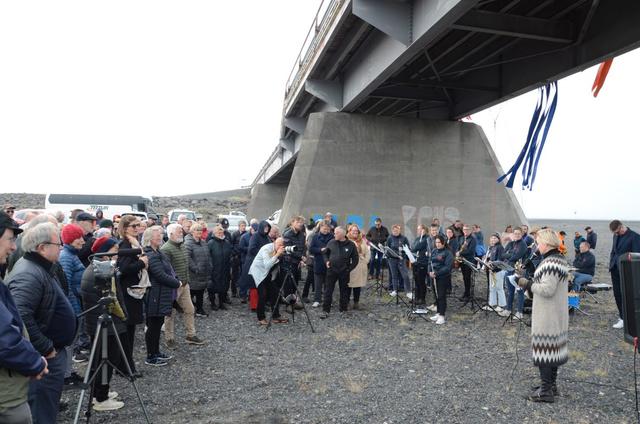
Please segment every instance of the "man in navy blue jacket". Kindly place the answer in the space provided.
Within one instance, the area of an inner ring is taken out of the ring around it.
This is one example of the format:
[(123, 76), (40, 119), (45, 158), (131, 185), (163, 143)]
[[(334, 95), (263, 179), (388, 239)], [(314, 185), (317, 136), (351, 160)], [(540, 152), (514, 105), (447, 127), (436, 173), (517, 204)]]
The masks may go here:
[[(40, 379), (48, 372), (46, 360), (30, 343), (21, 317), (7, 286), (0, 280), (0, 423), (31, 422), (31, 413), (27, 400), (28, 387), (30, 378)], [(4, 265), (9, 255), (16, 250), (16, 236), (22, 232), (11, 218), (5, 212), (0, 212), (0, 265)]]
[(590, 250), (589, 242), (583, 241), (579, 247), (579, 252), (574, 260), (573, 265), (577, 270), (573, 272), (574, 278), (572, 290), (577, 292), (581, 290), (583, 285), (591, 282), (594, 275), (596, 262), (594, 254)]
[(640, 235), (623, 225), (621, 221), (617, 220), (613, 220), (609, 225), (610, 230), (614, 233), (609, 266), (615, 299), (619, 314), (619, 320), (612, 327), (618, 329), (623, 328), (624, 324), (622, 317), (622, 298), (620, 282), (620, 278), (618, 264), (619, 258), (623, 255), (631, 252), (640, 253)]

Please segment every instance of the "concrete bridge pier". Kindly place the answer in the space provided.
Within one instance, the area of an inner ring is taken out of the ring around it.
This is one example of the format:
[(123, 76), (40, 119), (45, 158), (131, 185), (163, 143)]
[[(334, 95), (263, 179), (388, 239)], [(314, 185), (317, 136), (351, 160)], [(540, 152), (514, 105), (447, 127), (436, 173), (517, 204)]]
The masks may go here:
[[(283, 204), (280, 224), (284, 224), (294, 215), (318, 218), (328, 210), (335, 214), (340, 224), (351, 222), (367, 228), (379, 216), (388, 227), (395, 222), (403, 225), (403, 233), (411, 238), (418, 223), (430, 224), (432, 217), (438, 217), (445, 227), (457, 219), (481, 225), (485, 234), (504, 229), (506, 225), (526, 223), (526, 218), (513, 193), (495, 182), (502, 170), (481, 128), (471, 123), (377, 116), (335, 112), (321, 112), (310, 115)], [(277, 209), (278, 195), (281, 191), (269, 188), (266, 185), (256, 185), (255, 208)]]

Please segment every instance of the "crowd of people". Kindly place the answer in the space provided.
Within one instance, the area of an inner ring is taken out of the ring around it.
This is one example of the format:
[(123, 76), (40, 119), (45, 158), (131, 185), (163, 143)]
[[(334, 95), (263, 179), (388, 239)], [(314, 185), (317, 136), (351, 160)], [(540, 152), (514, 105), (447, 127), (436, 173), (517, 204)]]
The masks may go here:
[[(63, 225), (64, 216), (38, 215), (19, 227), (13, 219), (11, 206), (0, 212), (0, 270), (7, 284), (0, 284), (0, 341), (4, 346), (0, 360), (0, 422), (56, 422), (62, 388), (83, 379), (73, 371), (73, 362), (86, 362), (89, 349), (95, 341), (99, 313), (94, 308), (104, 294), (98, 289), (93, 261), (114, 260), (119, 273), (108, 291), (116, 301), (110, 310), (115, 326), (109, 329), (108, 356), (118, 372), (135, 378), (142, 376), (134, 357), (136, 334), (143, 326), (147, 366), (165, 366), (172, 360), (172, 350), (180, 341), (197, 347), (206, 343), (197, 333), (198, 320), (209, 316), (204, 303), (208, 299), (210, 313), (227, 309), (233, 297), (251, 305), (259, 325), (286, 324), (289, 320), (280, 314), (280, 306), (300, 309), (308, 302), (312, 308), (321, 308), (320, 319), (330, 318), (336, 282), (339, 293), (338, 311), (361, 310), (361, 289), (374, 280), (393, 296), (404, 296), (417, 309), (423, 308), (435, 313), (429, 318), (438, 325), (446, 324), (447, 300), (452, 294), (452, 273), (461, 272), (464, 290), (459, 300), (467, 304), (473, 296), (473, 273), (482, 266), (490, 282), (486, 309), (522, 320), (526, 293), (535, 296), (532, 309), (532, 344), (534, 364), (540, 367), (541, 383), (529, 398), (533, 401), (553, 402), (558, 367), (567, 361), (567, 292), (571, 289), (579, 291), (594, 278), (596, 233), (588, 226), (585, 236), (575, 233), (573, 269), (567, 264), (566, 234), (546, 228), (510, 227), (490, 235), (486, 245), (481, 227), (456, 221), (445, 229), (436, 218), (428, 225), (418, 225), (416, 238), (410, 242), (396, 223), (388, 231), (379, 217), (366, 232), (355, 223), (339, 226), (330, 212), (322, 220), (305, 225), (305, 218), (296, 215), (283, 231), (266, 221), (239, 222), (238, 230), (230, 234), (225, 218), (209, 229), (206, 223), (180, 216), (175, 224), (151, 214), (145, 222), (133, 214), (105, 219), (80, 210), (72, 211), (70, 222)], [(626, 252), (640, 252), (640, 236), (616, 220), (609, 225), (614, 237), (609, 267), (620, 318), (613, 327), (622, 327), (620, 283), (617, 259)], [(114, 410), (125, 405), (102, 379), (96, 379), (91, 389), (95, 411)], [(182, 317), (186, 334), (176, 335), (175, 320)], [(120, 358), (116, 336), (121, 340), (126, 358)], [(162, 330), (167, 350), (161, 349)], [(95, 372), (99, 354), (90, 366)]]

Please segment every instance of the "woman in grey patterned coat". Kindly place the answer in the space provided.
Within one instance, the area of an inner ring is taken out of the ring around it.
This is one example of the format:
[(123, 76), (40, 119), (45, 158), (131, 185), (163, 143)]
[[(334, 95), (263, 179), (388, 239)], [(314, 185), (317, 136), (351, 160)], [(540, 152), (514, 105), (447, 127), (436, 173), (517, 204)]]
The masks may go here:
[(195, 299), (194, 303), (196, 316), (204, 317), (208, 316), (203, 308), (203, 303), (204, 293), (210, 280), (212, 269), (212, 265), (210, 253), (208, 246), (204, 239), (202, 238), (203, 226), (196, 222), (191, 228), (191, 232), (185, 238), (185, 244), (188, 254), (188, 265), (190, 277), (191, 294)]
[(534, 391), (526, 399), (535, 402), (554, 402), (554, 397), (558, 393), (556, 383), (558, 367), (566, 363), (568, 359), (568, 305), (567, 301), (568, 283), (568, 265), (563, 255), (559, 253), (560, 240), (556, 232), (550, 229), (545, 229), (538, 232), (536, 239), (540, 253), (543, 255), (543, 260), (537, 268), (532, 280), (521, 278), (519, 282), (520, 286), (527, 290), (527, 294), (533, 298), (531, 334), (532, 338), (532, 353), (534, 365), (539, 367), (542, 382), (540, 386), (534, 387)]

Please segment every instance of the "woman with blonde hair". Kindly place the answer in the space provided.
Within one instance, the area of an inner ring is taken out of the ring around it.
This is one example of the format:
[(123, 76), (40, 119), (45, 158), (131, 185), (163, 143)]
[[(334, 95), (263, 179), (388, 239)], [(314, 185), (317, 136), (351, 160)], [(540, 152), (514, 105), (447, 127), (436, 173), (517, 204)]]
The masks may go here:
[(532, 279), (519, 278), (518, 283), (533, 300), (531, 322), (531, 336), (533, 364), (539, 368), (541, 380), (541, 385), (534, 388), (533, 392), (528, 396), (528, 400), (535, 402), (554, 402), (554, 398), (558, 393), (556, 384), (558, 367), (566, 363), (568, 359), (568, 332), (567, 281), (569, 272), (567, 262), (559, 249), (561, 241), (557, 233), (551, 229), (544, 229), (539, 231), (536, 237), (539, 252), (543, 255), (542, 261), (536, 269)]
[(368, 271), (368, 265), (371, 255), (369, 247), (363, 237), (358, 225), (354, 224), (349, 227), (347, 238), (352, 241), (353, 241), (356, 246), (359, 258), (358, 264), (350, 273), (348, 286), (350, 289), (349, 299), (353, 295), (353, 309), (355, 310), (359, 309), (359, 301), (362, 287), (366, 286)]

